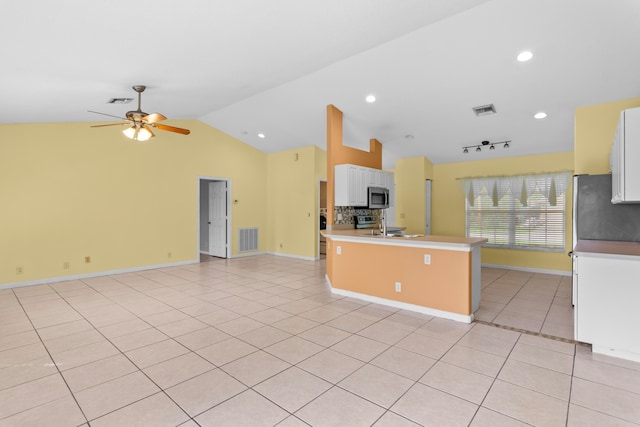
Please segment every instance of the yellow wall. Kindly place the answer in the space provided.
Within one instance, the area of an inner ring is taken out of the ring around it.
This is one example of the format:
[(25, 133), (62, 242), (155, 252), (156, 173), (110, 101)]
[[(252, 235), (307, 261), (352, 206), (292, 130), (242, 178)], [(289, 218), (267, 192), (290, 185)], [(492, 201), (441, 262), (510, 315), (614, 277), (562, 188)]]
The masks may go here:
[(267, 156), (267, 183), (268, 193), (267, 204), (268, 216), (267, 239), (267, 250), (271, 252), (310, 258), (317, 258), (318, 238), (319, 207), (318, 200), (318, 180), (326, 178), (326, 153), (314, 146), (307, 147), (274, 153)]
[[(124, 137), (118, 128), (90, 128), (88, 123), (22, 124), (0, 125), (0, 284), (197, 260), (198, 175), (231, 179), (232, 198), (239, 201), (232, 205), (232, 254), (237, 254), (237, 229), (243, 227), (259, 227), (261, 235), (266, 235), (266, 154), (196, 120), (170, 121), (174, 125), (190, 129), (192, 133), (188, 136), (158, 131), (157, 137), (146, 143), (134, 142)], [(266, 242), (261, 240), (259, 251), (266, 251)], [(85, 256), (91, 256), (91, 264), (84, 263)], [(65, 262), (70, 262), (70, 269), (62, 269)], [(24, 272), (17, 275), (16, 267), (22, 267)]]
[(595, 105), (576, 108), (574, 142), (575, 174), (605, 174), (610, 172), (610, 166), (609, 162), (611, 148), (620, 113), (624, 109), (640, 107), (640, 97)]
[[(463, 184), (460, 178), (471, 177), (523, 174), (562, 171), (569, 171), (573, 169), (573, 152), (560, 153), (489, 160), (483, 160), (434, 165), (434, 174), (432, 188), (432, 235), (466, 236), (465, 199)], [(572, 208), (570, 184), (567, 196), (566, 225), (566, 251), (558, 253), (535, 251), (482, 248), (482, 263), (540, 269), (566, 271), (571, 271), (571, 261), (567, 254), (571, 249), (571, 228)]]
[(433, 179), (434, 169), (434, 165), (424, 156), (402, 159), (397, 160), (394, 177), (396, 185), (396, 221), (397, 225), (406, 227), (406, 233), (411, 234), (417, 234), (424, 233), (425, 225), (425, 203), (426, 179)]

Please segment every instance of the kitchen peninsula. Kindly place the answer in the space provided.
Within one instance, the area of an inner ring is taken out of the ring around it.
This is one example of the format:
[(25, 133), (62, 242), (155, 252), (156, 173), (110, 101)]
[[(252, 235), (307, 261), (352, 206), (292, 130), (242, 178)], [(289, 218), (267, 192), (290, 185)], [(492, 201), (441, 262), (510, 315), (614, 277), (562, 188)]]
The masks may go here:
[(473, 314), (479, 307), (481, 287), (481, 271), (480, 248), (488, 239), (439, 236), (422, 236), (412, 237), (401, 235), (386, 236), (372, 235), (370, 231), (329, 229), (321, 232), (327, 239), (327, 278), (334, 293), (468, 323), (473, 322)]

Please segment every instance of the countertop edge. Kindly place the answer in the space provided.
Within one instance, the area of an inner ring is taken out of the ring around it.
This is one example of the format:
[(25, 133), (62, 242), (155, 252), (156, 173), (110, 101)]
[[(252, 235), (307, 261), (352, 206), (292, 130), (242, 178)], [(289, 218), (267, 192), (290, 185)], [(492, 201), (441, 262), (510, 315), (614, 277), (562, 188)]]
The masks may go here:
[(596, 256), (623, 257), (636, 258), (640, 257), (640, 242), (607, 241), (595, 240), (578, 240), (573, 251), (574, 255), (579, 256)]
[[(322, 234), (327, 238), (335, 241), (339, 241), (370, 244), (392, 246), (415, 247), (462, 251), (470, 251), (474, 248), (482, 245), (487, 242), (487, 239), (477, 239), (457, 238), (465, 241), (445, 241), (452, 238), (445, 236), (424, 236), (420, 238), (389, 237), (379, 236), (372, 236), (354, 235), (350, 233), (336, 233), (328, 232)], [(440, 241), (436, 240), (440, 237), (444, 240)]]

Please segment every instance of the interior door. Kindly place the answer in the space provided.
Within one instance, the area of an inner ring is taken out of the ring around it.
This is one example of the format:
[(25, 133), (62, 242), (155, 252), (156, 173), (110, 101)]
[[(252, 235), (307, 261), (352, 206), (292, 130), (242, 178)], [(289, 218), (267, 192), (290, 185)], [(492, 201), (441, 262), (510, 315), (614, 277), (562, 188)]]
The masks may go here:
[(214, 182), (209, 182), (209, 219), (208, 223), (209, 229), (209, 255), (213, 256), (226, 258), (227, 238), (227, 200), (226, 187), (227, 183), (224, 181), (216, 181)]
[(425, 235), (431, 235), (431, 200), (432, 180), (426, 180), (425, 185)]

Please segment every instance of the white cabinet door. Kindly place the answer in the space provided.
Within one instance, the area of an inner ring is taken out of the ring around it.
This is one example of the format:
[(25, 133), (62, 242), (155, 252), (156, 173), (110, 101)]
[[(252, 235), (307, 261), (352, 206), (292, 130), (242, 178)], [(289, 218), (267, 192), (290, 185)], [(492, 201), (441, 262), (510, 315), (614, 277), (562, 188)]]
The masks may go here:
[(360, 167), (355, 165), (343, 164), (335, 166), (334, 183), (334, 191), (335, 195), (334, 202), (335, 206), (363, 206), (367, 205), (367, 168)]
[(637, 164), (640, 157), (640, 107), (622, 111), (621, 113), (613, 143), (610, 159), (610, 164), (612, 175), (612, 203), (640, 203), (640, 169)]
[(352, 166), (355, 168), (357, 175), (356, 183), (353, 187), (355, 193), (353, 199), (355, 203), (350, 206), (366, 206), (368, 202), (367, 200), (368, 196), (367, 185), (367, 168)]
[(392, 172), (384, 172), (385, 183), (383, 186), (389, 189), (389, 206), (391, 207), (395, 207), (395, 188), (394, 173)]
[(375, 186), (388, 188), (386, 184), (386, 179), (385, 172), (381, 170), (376, 170), (374, 169), (375, 182)]
[(366, 179), (366, 184), (364, 184), (368, 187), (373, 187), (377, 186), (377, 179), (376, 172), (378, 172), (374, 169), (368, 168), (363, 168), (364, 171), (365, 169)]
[(593, 344), (593, 351), (623, 358), (640, 360), (640, 338), (638, 338), (638, 328), (640, 324), (637, 312), (640, 299), (640, 287), (637, 280), (640, 275), (640, 260), (635, 257), (615, 257), (589, 254), (576, 256), (577, 275), (578, 279), (576, 293), (577, 299), (575, 303), (576, 340)]

